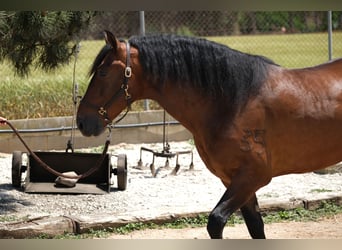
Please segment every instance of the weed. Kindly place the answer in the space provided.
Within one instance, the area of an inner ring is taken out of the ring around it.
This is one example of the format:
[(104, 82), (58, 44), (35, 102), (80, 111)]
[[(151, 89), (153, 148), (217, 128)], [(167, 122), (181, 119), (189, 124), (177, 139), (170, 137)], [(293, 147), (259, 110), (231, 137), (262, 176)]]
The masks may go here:
[(323, 189), (314, 189), (310, 190), (310, 193), (320, 193), (329, 192), (333, 192), (333, 190), (326, 189), (322, 188)]
[(0, 222), (9, 222), (16, 221), (18, 218), (14, 216), (10, 216), (5, 215), (1, 216), (0, 217)]

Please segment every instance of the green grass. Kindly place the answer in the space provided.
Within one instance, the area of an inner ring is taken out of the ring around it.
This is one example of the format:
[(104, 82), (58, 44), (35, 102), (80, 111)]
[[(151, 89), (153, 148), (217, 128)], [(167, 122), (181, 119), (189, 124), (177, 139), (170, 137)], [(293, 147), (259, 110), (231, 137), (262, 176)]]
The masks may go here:
[(5, 222), (5, 223), (8, 222), (22, 221), (23, 222), (27, 221), (29, 218), (27, 217), (29, 216), (19, 217), (12, 215), (0, 215), (0, 223)]
[[(0, 70), (2, 77), (0, 80), (0, 92), (2, 95), (2, 100), (0, 103), (0, 116), (4, 116), (9, 119), (34, 118), (56, 116), (72, 115), (72, 96), (73, 68), (74, 58), (70, 63), (51, 72), (44, 72), (38, 69), (32, 69), (30, 75), (24, 78), (14, 75), (13, 67), (7, 62), (2, 63)], [(103, 43), (96, 41), (88, 41), (82, 43), (81, 50), (77, 62), (76, 77), (76, 81), (80, 86), (80, 92), (83, 94), (88, 83), (88, 71), (93, 59)]]
[[(234, 49), (249, 53), (262, 55), (268, 57), (273, 60), (278, 64), (290, 68), (296, 68), (312, 66), (328, 61), (328, 37), (327, 33), (306, 33), (304, 34), (285, 34), (267, 35), (245, 36), (219, 37), (213, 37), (211, 39), (229, 46)], [(334, 32), (333, 37), (333, 57), (342, 57), (342, 44), (339, 42), (342, 38), (342, 32)]]
[(18, 220), (18, 218), (14, 216), (10, 216), (5, 215), (1, 216), (0, 217), (0, 222), (10, 222)]
[[(108, 228), (100, 230), (91, 230), (87, 233), (77, 235), (68, 233), (61, 235), (57, 235), (52, 238), (57, 239), (77, 239), (100, 238), (106, 238), (113, 234), (127, 234), (133, 231), (151, 229), (163, 229), (167, 228), (174, 229), (206, 227), (208, 219), (208, 214), (201, 214), (194, 217), (179, 218), (173, 221), (160, 224), (157, 224), (152, 222), (142, 223), (144, 222), (131, 223), (115, 228)], [(293, 221), (302, 222), (317, 221), (325, 217), (331, 217), (342, 212), (342, 206), (329, 202), (322, 202), (320, 207), (315, 210), (307, 210), (303, 208), (298, 208), (291, 210), (284, 210), (263, 214), (263, 219), (265, 224)], [(229, 219), (226, 225), (228, 227), (238, 224), (245, 223), (241, 215), (233, 214)], [(46, 238), (51, 238), (51, 236), (44, 234), (37, 237), (41, 239)]]
[[(31, 73), (28, 77), (22, 78), (14, 75), (13, 67), (7, 62), (0, 63), (0, 75), (1, 73), (0, 86), (1, 99), (0, 106), (0, 115), (9, 119), (17, 119), (47, 117), (72, 115), (72, 93), (73, 67), (74, 59), (69, 64), (62, 67), (55, 71), (46, 73), (38, 69), (32, 69)], [(218, 37), (209, 37), (208, 39), (223, 43), (234, 49), (249, 53), (263, 55), (270, 58), (279, 64), (285, 67), (293, 68), (310, 66), (325, 62), (328, 60), (327, 38), (327, 34), (323, 33), (315, 33), (311, 34), (291, 34), (240, 36)], [(100, 48), (104, 45), (104, 41), (82, 41), (80, 53), (77, 61), (76, 76), (76, 80), (79, 84), (80, 95), (84, 93), (87, 87), (89, 81), (88, 72), (91, 65)], [(342, 32), (334, 32), (333, 36), (334, 56), (342, 56), (342, 43), (338, 43), (342, 38)], [(143, 110), (143, 102), (139, 102), (133, 106), (133, 110)], [(151, 101), (151, 109), (159, 108), (159, 106), (155, 103)]]
[(320, 193), (333, 192), (333, 190), (321, 188), (319, 189), (314, 189), (310, 190), (310, 193)]

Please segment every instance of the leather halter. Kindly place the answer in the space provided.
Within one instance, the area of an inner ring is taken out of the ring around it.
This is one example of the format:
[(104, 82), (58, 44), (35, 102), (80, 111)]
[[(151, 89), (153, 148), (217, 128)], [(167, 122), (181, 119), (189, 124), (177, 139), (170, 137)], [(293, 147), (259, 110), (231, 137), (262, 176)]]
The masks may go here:
[(125, 113), (118, 119), (113, 123), (117, 123), (121, 121), (127, 114), (130, 111), (131, 107), (131, 96), (128, 91), (129, 86), (128, 85), (129, 78), (131, 78), (132, 74), (132, 70), (130, 66), (130, 46), (129, 42), (126, 42), (126, 65), (124, 75), (124, 79), (122, 84), (119, 90), (102, 106), (98, 107), (98, 106), (88, 102), (83, 99), (80, 102), (95, 109), (97, 109), (98, 113), (107, 123), (107, 125), (111, 124), (110, 118), (109, 118), (107, 110), (113, 103), (122, 92), (125, 94), (125, 98), (127, 103), (127, 108)]

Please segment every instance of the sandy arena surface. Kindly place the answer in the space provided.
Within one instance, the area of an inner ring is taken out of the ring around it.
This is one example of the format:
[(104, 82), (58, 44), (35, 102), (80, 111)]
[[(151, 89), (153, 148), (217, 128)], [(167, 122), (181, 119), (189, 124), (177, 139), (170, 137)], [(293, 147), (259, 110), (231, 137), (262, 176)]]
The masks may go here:
[[(181, 167), (177, 176), (168, 175), (172, 169), (161, 168), (156, 178), (153, 178), (148, 166), (153, 156), (147, 152), (143, 152), (143, 161), (146, 166), (143, 170), (136, 168), (140, 153), (140, 146), (161, 150), (163, 144), (119, 144), (110, 146), (110, 152), (117, 154), (123, 153), (127, 155), (128, 163), (128, 183), (126, 191), (117, 191), (116, 176), (112, 176), (113, 186), (110, 193), (102, 195), (95, 195), (83, 194), (79, 195), (41, 194), (30, 194), (13, 188), (11, 184), (11, 168), (12, 154), (0, 154), (0, 217), (9, 216), (33, 218), (46, 215), (54, 216), (63, 215), (67, 216), (112, 215), (152, 216), (159, 214), (166, 214), (210, 211), (215, 206), (225, 189), (220, 180), (209, 172), (200, 159), (192, 144), (185, 142), (170, 142), (172, 152), (193, 149), (194, 155), (194, 171), (189, 171), (190, 155), (181, 155), (179, 160)], [(342, 174), (340, 173), (322, 175), (313, 173), (290, 175), (274, 178), (270, 184), (260, 189), (257, 193), (260, 205), (271, 202), (293, 202), (297, 200), (322, 198), (342, 195)], [(156, 168), (164, 166), (165, 158), (157, 157), (155, 163)], [(176, 160), (172, 158), (169, 165), (173, 168)]]

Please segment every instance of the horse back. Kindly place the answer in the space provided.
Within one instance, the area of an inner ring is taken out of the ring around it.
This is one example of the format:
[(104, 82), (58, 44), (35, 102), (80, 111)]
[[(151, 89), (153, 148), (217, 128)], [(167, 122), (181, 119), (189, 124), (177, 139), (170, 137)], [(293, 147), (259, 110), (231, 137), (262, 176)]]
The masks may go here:
[(342, 160), (342, 147), (339, 146), (342, 139), (342, 59), (338, 59), (333, 61), (313, 67), (300, 69), (286, 69), (271, 65), (268, 77), (261, 91), (261, 101), (264, 111), (265, 124), (264, 122), (265, 139), (268, 155), (268, 161), (271, 167), (274, 176), (291, 173), (299, 173), (308, 172), (330, 166)]

